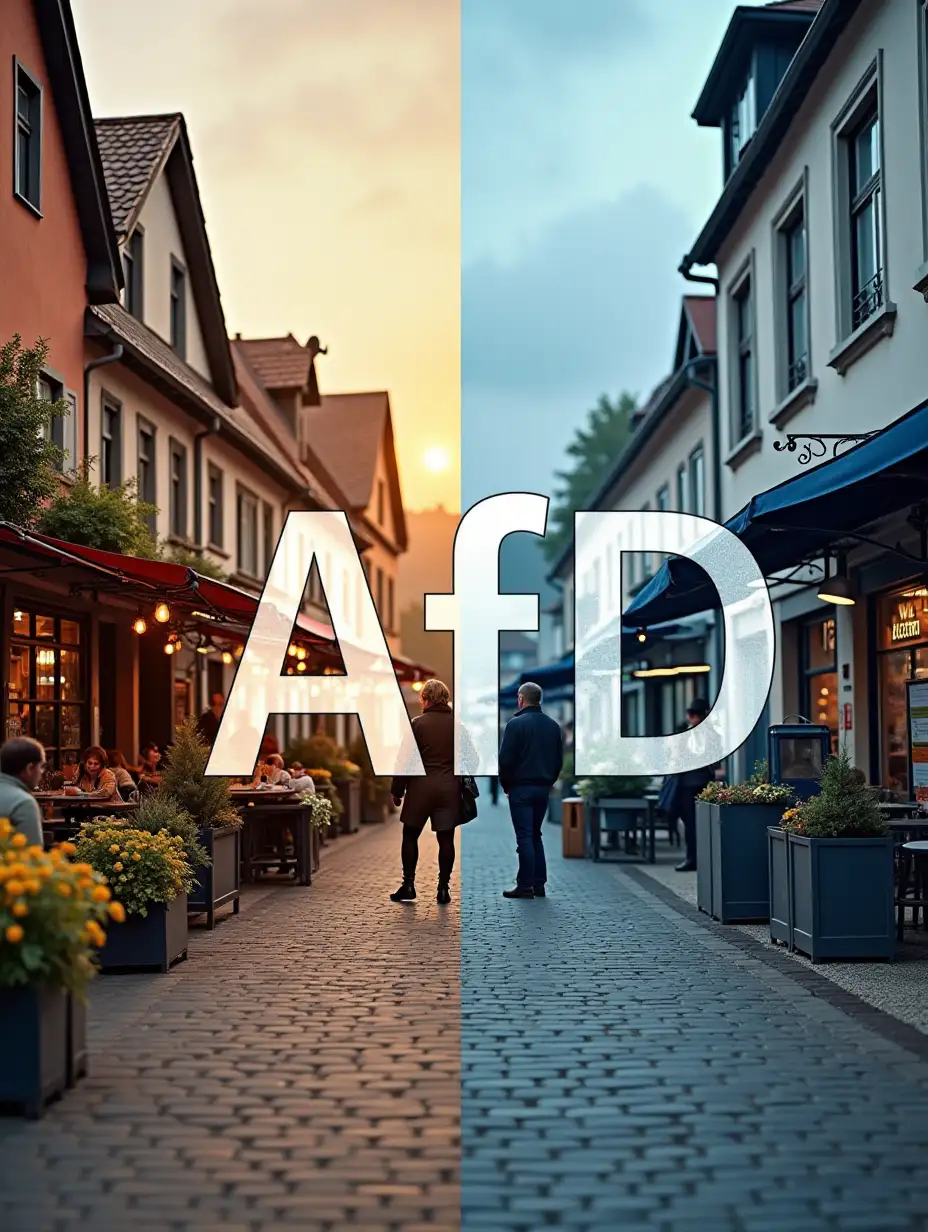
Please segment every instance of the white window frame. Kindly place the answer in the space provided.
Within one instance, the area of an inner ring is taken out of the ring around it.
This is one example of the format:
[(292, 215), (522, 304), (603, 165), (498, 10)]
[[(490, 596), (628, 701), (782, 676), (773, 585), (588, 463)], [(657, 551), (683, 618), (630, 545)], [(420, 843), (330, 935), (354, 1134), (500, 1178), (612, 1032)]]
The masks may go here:
[[(775, 349), (777, 405), (770, 416), (770, 421), (779, 427), (814, 398), (817, 386), (813, 370), (812, 345), (811, 272), (809, 235), (809, 168), (805, 167), (801, 178), (793, 188), (773, 221), (773, 241), (775, 313), (774, 339)], [(805, 340), (804, 372), (792, 380), (790, 353), (791, 307), (795, 285), (790, 286), (790, 260), (789, 235), (801, 214), (804, 236), (804, 272), (801, 281), (805, 304), (804, 318)]]
[(189, 525), (189, 457), (187, 445), (172, 436), (169, 440), (169, 534), (176, 539), (187, 540)]
[[(728, 426), (730, 454), (735, 455), (749, 442), (760, 436), (758, 354), (757, 286), (755, 254), (753, 250), (730, 283), (726, 295), (726, 313), (729, 350), (728, 359), (728, 378), (729, 400)], [(751, 315), (751, 346), (752, 368), (751, 391), (753, 399), (751, 422), (748, 430), (742, 431), (744, 416), (741, 369), (743, 353), (740, 319), (740, 304), (747, 286)]]
[[(238, 485), (236, 495), (236, 556), (237, 570), (241, 575), (256, 580), (260, 580), (261, 501), (258, 496), (242, 485)], [(246, 560), (245, 525), (245, 513), (247, 509), (251, 510), (253, 518), (253, 539), (252, 550)]]
[[(123, 423), (123, 408), (120, 400), (103, 389), (100, 400), (100, 436), (101, 442), (100, 465), (100, 484), (114, 488), (119, 487), (123, 481), (122, 431)], [(108, 452), (115, 464), (113, 476), (108, 479), (105, 473), (105, 463)], [(116, 429), (107, 435), (107, 411), (114, 413)]]
[(37, 396), (43, 397), (41, 386), (43, 385), (48, 389), (47, 401), (54, 402), (64, 400), (69, 404), (70, 414), (54, 418), (50, 426), (51, 430), (50, 436), (46, 429), (40, 429), (40, 437), (49, 440), (65, 453), (58, 468), (62, 475), (75, 472), (77, 464), (77, 422), (78, 402), (76, 393), (67, 388), (60, 374), (50, 369), (43, 369), (40, 373), (37, 386)]
[[(207, 546), (223, 552), (225, 540), (224, 532), (225, 526), (225, 479), (223, 470), (211, 461), (207, 467)], [(218, 480), (218, 498), (213, 500), (214, 480)], [(214, 511), (218, 524), (218, 537), (213, 536), (214, 524)]]
[[(13, 56), (13, 196), (37, 217), (42, 218), (44, 98), (42, 85), (20, 60)], [(25, 193), (20, 190), (21, 172), (19, 139), (21, 122), (19, 110), (19, 93), (21, 79), (33, 105), (32, 113), (26, 121), (29, 131), (31, 157), (35, 164), (32, 169), (36, 179), (35, 185), (29, 184)], [(34, 190), (35, 198), (30, 195)]]

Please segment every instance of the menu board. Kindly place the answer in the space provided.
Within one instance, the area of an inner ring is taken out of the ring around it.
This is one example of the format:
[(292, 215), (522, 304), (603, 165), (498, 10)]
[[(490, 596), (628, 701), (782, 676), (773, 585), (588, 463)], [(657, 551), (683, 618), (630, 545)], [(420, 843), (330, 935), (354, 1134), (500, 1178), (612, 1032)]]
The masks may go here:
[(907, 681), (908, 697), (908, 738), (911, 769), (911, 782), (916, 802), (928, 802), (928, 680)]

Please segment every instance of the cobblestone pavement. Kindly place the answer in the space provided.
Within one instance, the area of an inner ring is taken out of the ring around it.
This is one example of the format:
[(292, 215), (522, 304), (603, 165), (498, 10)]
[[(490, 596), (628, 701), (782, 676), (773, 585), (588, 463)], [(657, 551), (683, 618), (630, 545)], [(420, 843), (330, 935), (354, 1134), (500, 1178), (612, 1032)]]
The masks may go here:
[(261, 898), (250, 896), (240, 917), (192, 938), (191, 958), (167, 976), (101, 977), (93, 987), (90, 1076), (36, 1124), (0, 1120), (0, 1228), (5, 1232), (74, 1232), (84, 1226), (121, 1232), (135, 1227), (192, 1232), (275, 1232), (279, 1229), (429, 1232), (459, 1227), (460, 1022), (458, 909), (434, 904), (436, 846), (430, 834), (422, 840), (422, 898), (414, 907), (396, 907), (386, 896), (398, 883), (399, 827), (392, 824), (325, 848), (323, 869), (309, 889), (286, 886)]
[(881, 1232), (928, 1229), (928, 1064), (794, 980), (675, 910), (619, 867), (559, 858), (560, 830), (550, 828), (550, 895), (541, 902), (508, 902), (499, 895), (515, 874), (511, 829), (503, 809), (488, 810), (463, 833), (462, 885), (450, 910), (434, 905), (435, 845), (425, 834), (418, 903), (398, 908), (385, 898), (396, 883), (399, 831), (394, 823), (326, 848), (323, 871), (308, 891), (289, 887), (249, 896), (240, 918), (194, 938), (190, 960), (168, 976), (99, 979), (93, 1000), (91, 1076), (38, 1123), (0, 1122), (0, 1228), (5, 1232), (76, 1232), (77, 1228), (193, 1232), (342, 1232), (526, 1232), (544, 1227), (662, 1232)]
[(501, 810), (468, 826), (464, 833), (461, 942), (462, 1006), (462, 1225), (466, 1232), (520, 1232), (546, 1225), (572, 1229), (647, 1229), (652, 1232), (823, 1232), (827, 1229), (924, 1232), (928, 1225), (928, 1063), (872, 1031), (782, 972), (746, 954), (661, 901), (618, 866), (560, 859), (560, 828), (548, 827), (549, 896), (537, 901), (504, 901), (499, 892), (514, 882), (513, 834)]

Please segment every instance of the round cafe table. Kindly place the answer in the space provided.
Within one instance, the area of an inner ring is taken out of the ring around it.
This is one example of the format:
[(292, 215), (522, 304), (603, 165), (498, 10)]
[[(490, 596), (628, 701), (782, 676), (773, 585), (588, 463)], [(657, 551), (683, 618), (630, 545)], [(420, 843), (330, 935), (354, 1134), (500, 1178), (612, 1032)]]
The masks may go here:
[(62, 816), (42, 819), (43, 831), (55, 841), (70, 838), (80, 827), (81, 823), (99, 817), (123, 817), (129, 815), (137, 808), (136, 804), (123, 801), (102, 801), (98, 799), (64, 794), (57, 792), (36, 792), (34, 797), (42, 809), (50, 807), (59, 811)]
[[(902, 941), (904, 932), (905, 909), (912, 909), (912, 927), (917, 929), (919, 912), (925, 913), (928, 908), (928, 840), (915, 840), (906, 842), (902, 846), (896, 899), (897, 915), (897, 940)], [(911, 897), (908, 892), (911, 886)]]

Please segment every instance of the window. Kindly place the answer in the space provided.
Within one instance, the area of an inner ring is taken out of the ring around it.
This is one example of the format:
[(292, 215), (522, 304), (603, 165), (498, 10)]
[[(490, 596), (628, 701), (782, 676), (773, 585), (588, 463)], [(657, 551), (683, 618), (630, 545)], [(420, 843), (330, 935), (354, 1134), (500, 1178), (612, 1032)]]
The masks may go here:
[(705, 516), (705, 495), (704, 454), (701, 445), (691, 454), (689, 466), (690, 474), (689, 482), (691, 497), (691, 507), (690, 512), (698, 516)]
[(752, 71), (745, 84), (741, 94), (732, 109), (730, 120), (730, 157), (731, 171), (736, 168), (746, 147), (756, 131), (757, 125), (755, 79)]
[(5, 736), (9, 738), (20, 735), (33, 737), (44, 744), (50, 769), (78, 763), (81, 750), (87, 742), (87, 700), (83, 629), (78, 621), (57, 615), (31, 612), (14, 604), (10, 646), (9, 696)]
[[(154, 506), (156, 502), (156, 429), (150, 422), (138, 418), (137, 464), (138, 490), (139, 500)], [(148, 519), (149, 528), (154, 534), (156, 527), (155, 516), (153, 512)]]
[(804, 210), (801, 205), (783, 230), (783, 244), (785, 259), (786, 325), (786, 392), (790, 393), (809, 377), (806, 231)]
[(263, 506), (263, 540), (264, 566), (265, 576), (269, 572), (274, 556), (276, 545), (274, 518), (274, 512), (272, 506), (266, 503)]
[(186, 273), (183, 266), (173, 257), (171, 263), (170, 304), (170, 338), (171, 346), (181, 359), (186, 359)]
[(685, 463), (679, 466), (677, 472), (677, 508), (678, 512), (685, 513), (692, 512), (689, 508), (689, 476), (688, 469)]
[(104, 392), (101, 401), (101, 442), (100, 473), (101, 483), (110, 488), (116, 488), (122, 483), (121, 429), (122, 411), (120, 402)]
[(170, 446), (170, 534), (179, 538), (187, 538), (187, 508), (188, 504), (187, 485), (187, 448), (176, 441), (171, 439)]
[(378, 616), (382, 623), (384, 611), (384, 575), (381, 569), (377, 568), (375, 573), (376, 581), (376, 594), (375, 603)]
[(124, 304), (127, 311), (139, 320), (143, 319), (144, 310), (143, 303), (143, 268), (144, 244), (142, 227), (136, 227), (125, 246), (123, 254), (124, 280), (125, 284), (124, 297)]
[(670, 507), (670, 493), (668, 485), (664, 485), (658, 492), (656, 500), (656, 507), (658, 511), (668, 511)]
[(57, 467), (61, 472), (74, 468), (77, 450), (77, 400), (76, 395), (66, 390), (60, 380), (44, 372), (37, 382), (36, 392), (40, 400), (56, 403), (63, 401), (67, 404), (67, 413), (54, 416), (49, 423), (41, 432), (42, 437), (51, 441), (62, 453)]
[(395, 615), (394, 608), (395, 598), (393, 578), (387, 578), (387, 610), (386, 614), (387, 624), (387, 631), (393, 633), (395, 628), (394, 615)]
[(383, 480), (378, 480), (377, 489), (377, 520), (379, 525), (383, 526), (385, 518), (385, 486)]
[(211, 463), (208, 468), (208, 541), (210, 545), (221, 549), (224, 544), (224, 491), (223, 472)]
[(238, 528), (237, 567), (239, 572), (253, 578), (259, 577), (259, 565), (258, 554), (259, 550), (258, 533), (259, 503), (256, 497), (246, 490), (240, 488), (237, 495), (237, 524)]
[(38, 83), (19, 62), (14, 59), (14, 85), (16, 101), (14, 147), (14, 195), (38, 214), (41, 208), (42, 120), (42, 90)]
[(751, 278), (746, 276), (733, 296), (735, 320), (736, 359), (737, 365), (734, 384), (734, 399), (732, 423), (732, 446), (738, 445), (753, 433), (755, 425), (755, 374), (754, 351), (754, 319), (752, 285)]
[(828, 725), (832, 734), (832, 752), (837, 752), (838, 726), (838, 679), (836, 661), (836, 634), (834, 618), (829, 617), (805, 625), (802, 630), (801, 661), (802, 678), (800, 703), (803, 715), (813, 723)]
[(880, 133), (880, 121), (874, 100), (863, 121), (847, 139), (848, 156), (850, 222), (851, 330), (860, 326), (883, 305), (882, 223)]

